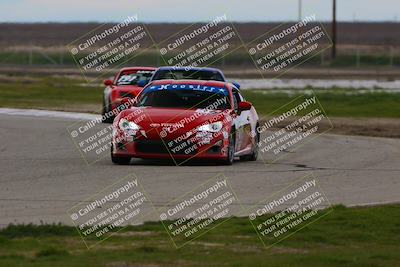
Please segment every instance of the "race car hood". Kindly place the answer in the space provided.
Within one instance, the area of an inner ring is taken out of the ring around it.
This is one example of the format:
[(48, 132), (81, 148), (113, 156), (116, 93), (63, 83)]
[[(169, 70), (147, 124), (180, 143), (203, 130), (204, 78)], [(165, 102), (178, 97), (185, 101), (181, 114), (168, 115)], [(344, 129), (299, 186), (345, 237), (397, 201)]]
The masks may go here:
[(114, 98), (125, 97), (124, 93), (127, 93), (131, 95), (126, 95), (126, 97), (134, 97), (140, 93), (143, 88), (143, 87), (136, 86), (132, 85), (125, 85), (121, 86), (114, 86), (112, 89), (111, 93)]
[(113, 86), (113, 90), (139, 90), (137, 89), (141, 90), (144, 88), (142, 87), (141, 87), (134, 85), (122, 85), (118, 86)]
[(206, 124), (218, 121), (222, 121), (225, 127), (229, 121), (227, 111), (198, 109), (182, 109), (164, 108), (142, 107), (138, 108), (134, 107), (121, 113), (119, 119), (123, 118), (134, 122), (138, 125), (146, 132), (148, 136), (152, 136), (159, 139), (159, 133), (163, 131), (167, 133), (166, 138), (174, 138), (194, 129), (203, 124)]

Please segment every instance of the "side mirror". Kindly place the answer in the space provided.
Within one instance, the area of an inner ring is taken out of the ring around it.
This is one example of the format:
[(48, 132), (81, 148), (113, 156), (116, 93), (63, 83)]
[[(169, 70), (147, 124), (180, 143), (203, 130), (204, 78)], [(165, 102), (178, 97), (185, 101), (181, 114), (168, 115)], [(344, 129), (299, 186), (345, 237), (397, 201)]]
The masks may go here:
[(240, 84), (236, 82), (232, 82), (233, 85), (238, 89), (240, 89)]
[(252, 104), (251, 103), (246, 101), (241, 101), (243, 102), (239, 102), (238, 105), (238, 110), (239, 112), (244, 111), (250, 110), (252, 106)]
[(147, 80), (141, 80), (139, 81), (138, 81), (137, 85), (140, 87), (145, 87), (148, 82)]
[(107, 80), (103, 80), (105, 81), (103, 82), (105, 86), (109, 86), (113, 85), (113, 81), (108, 79)]

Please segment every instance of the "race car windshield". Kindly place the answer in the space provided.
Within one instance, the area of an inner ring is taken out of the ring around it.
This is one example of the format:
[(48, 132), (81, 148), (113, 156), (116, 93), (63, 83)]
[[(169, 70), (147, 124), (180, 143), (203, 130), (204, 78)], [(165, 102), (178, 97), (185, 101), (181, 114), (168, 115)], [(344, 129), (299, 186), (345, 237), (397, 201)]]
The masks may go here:
[(139, 81), (145, 80), (143, 81), (148, 81), (154, 72), (152, 71), (128, 71), (126, 72), (121, 73), (117, 80), (116, 85), (137, 85)]
[(227, 89), (223, 88), (212, 87), (193, 85), (177, 85), (174, 89), (171, 84), (168, 86), (162, 85), (160, 86), (150, 86), (144, 89), (140, 95), (137, 104), (140, 107), (155, 107), (168, 108), (197, 109), (201, 109), (224, 110), (229, 108), (230, 106)]
[(166, 79), (181, 80), (205, 80), (224, 81), (224, 79), (222, 75), (217, 71), (195, 70), (186, 70), (174, 69), (176, 70), (170, 69), (172, 70), (158, 70), (155, 74), (152, 80), (162, 80)]

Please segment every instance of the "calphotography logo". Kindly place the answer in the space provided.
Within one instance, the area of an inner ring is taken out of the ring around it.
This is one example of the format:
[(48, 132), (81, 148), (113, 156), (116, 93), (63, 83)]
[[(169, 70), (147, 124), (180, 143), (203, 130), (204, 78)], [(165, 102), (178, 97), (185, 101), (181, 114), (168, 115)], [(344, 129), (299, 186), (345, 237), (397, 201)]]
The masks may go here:
[(184, 67), (188, 70), (192, 67), (196, 67), (207, 66), (217, 61), (236, 50), (240, 48), (240, 37), (235, 30), (234, 26), (229, 22), (226, 14), (215, 17), (205, 24), (202, 25), (194, 24), (184, 29), (158, 44), (160, 54), (167, 64), (176, 67)]
[(268, 199), (251, 208), (249, 219), (263, 244), (268, 248), (273, 246), (285, 239), (291, 236), (301, 229), (332, 212), (331, 204), (318, 184), (317, 180), (312, 173), (303, 177), (287, 187), (273, 195)]
[(272, 163), (283, 158), (283, 157), (288, 156), (290, 152), (295, 150), (300, 147), (306, 145), (320, 135), (332, 129), (333, 125), (325, 113), (315, 94), (312, 96), (300, 96), (278, 109), (269, 115), (261, 119), (262, 123), (254, 130), (249, 134), (252, 136), (260, 136), (257, 144), (259, 152), (265, 163)]
[(96, 28), (69, 44), (71, 55), (87, 81), (93, 81), (92, 72), (98, 77), (103, 76), (115, 67), (131, 60), (147, 49), (154, 45), (151, 37), (143, 24), (139, 22), (139, 18), (137, 14), (126, 17), (123, 21), (113, 25), (106, 23)]
[(134, 175), (129, 175), (103, 190), (85, 201), (76, 205), (68, 211), (73, 222), (81, 236), (86, 246), (90, 248), (96, 245), (122, 229), (136, 220), (140, 220), (151, 213), (151, 209), (145, 209), (149, 204), (149, 200), (143, 188), (139, 185), (138, 178)]
[(295, 66), (303, 63), (314, 56), (331, 47), (332, 43), (322, 24), (316, 21), (316, 15), (312, 14), (294, 24), (282, 24), (262, 35), (246, 45), (249, 54), (262, 75), (264, 75), (268, 72), (272, 72), (273, 78), (277, 78)]
[(159, 210), (160, 214), (160, 218), (174, 245), (178, 248), (183, 246), (195, 239), (199, 238), (207, 232), (228, 220), (228, 217), (241, 211), (236, 195), (228, 183), (228, 178), (221, 174), (216, 177), (211, 179), (191, 192), (188, 193), (181, 198), (176, 200)]

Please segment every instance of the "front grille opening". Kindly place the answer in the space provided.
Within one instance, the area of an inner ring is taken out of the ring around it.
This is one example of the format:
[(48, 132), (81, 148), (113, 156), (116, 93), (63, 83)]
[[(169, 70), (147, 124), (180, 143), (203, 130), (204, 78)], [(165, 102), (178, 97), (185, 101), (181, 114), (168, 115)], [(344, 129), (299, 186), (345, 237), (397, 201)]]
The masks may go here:
[(118, 144), (117, 142), (117, 148), (121, 150), (126, 150), (124, 143), (119, 142)]
[(220, 152), (221, 148), (219, 145), (215, 145), (213, 146), (207, 150), (207, 153), (212, 154), (218, 154)]
[[(192, 150), (187, 154), (185, 153), (185, 149), (176, 149), (178, 150), (168, 149), (166, 146), (162, 141), (161, 141), (140, 140), (136, 141), (136, 150), (141, 153), (147, 153), (151, 154), (152, 153), (159, 154), (163, 154), (184, 155), (193, 155), (197, 153), (196, 150)], [(187, 145), (188, 148), (191, 145)], [(169, 141), (165, 141), (166, 143)]]

